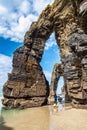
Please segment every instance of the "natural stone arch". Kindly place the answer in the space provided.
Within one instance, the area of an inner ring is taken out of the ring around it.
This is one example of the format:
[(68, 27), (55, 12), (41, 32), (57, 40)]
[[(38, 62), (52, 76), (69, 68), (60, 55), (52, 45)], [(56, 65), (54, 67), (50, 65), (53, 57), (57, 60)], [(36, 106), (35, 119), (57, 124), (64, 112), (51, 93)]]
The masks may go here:
[(47, 104), (47, 99), (49, 95), (49, 85), (47, 80), (46, 79), (42, 69), (40, 65), (40, 63), (44, 49), (45, 45), (45, 41), (49, 38), (50, 35), (53, 31), (53, 23), (49, 20), (52, 19), (52, 16), (49, 16), (49, 12), (51, 12), (51, 7), (48, 5), (47, 7), (42, 13), (39, 18), (37, 22), (33, 22), (30, 27), (29, 31), (26, 32), (24, 39), (24, 46), (21, 47), (14, 52), (13, 63), (13, 68), (12, 73), (8, 75), (8, 80), (5, 84), (3, 88), (3, 96), (4, 94), (3, 104), (8, 108), (17, 107), (22, 108), (29, 107), (40, 106), (44, 104)]
[(54, 92), (53, 93), (53, 95), (56, 95), (56, 93), (58, 82), (61, 75), (62, 77), (63, 72), (62, 74), (62, 69), (61, 64), (57, 64), (57, 62), (54, 66), (51, 79), (50, 89), (50, 93)]
[[(56, 63), (54, 66), (52, 73), (51, 81), (50, 86), (50, 97), (57, 95), (56, 94), (57, 89), (59, 80), (62, 75), (63, 77), (64, 79), (63, 73), (63, 65), (61, 64)], [(67, 85), (65, 83), (65, 79), (62, 80), (64, 80), (64, 85), (61, 87), (64, 87), (60, 89), (63, 89), (65, 98), (65, 102), (70, 101), (71, 103), (71, 99), (68, 93), (67, 89)]]
[(13, 69), (11, 74), (9, 74), (8, 79), (4, 86), (3, 91), (4, 96), (3, 103), (6, 107), (26, 107), (39, 106), (44, 104), (47, 102), (47, 98), (49, 94), (48, 84), (44, 75), (42, 71), (42, 69), (39, 63), (40, 63), (42, 56), (45, 44), (45, 42), (49, 37), (52, 32), (55, 32), (57, 43), (60, 49), (61, 58), (61, 62), (63, 66), (63, 74), (67, 88), (67, 91), (72, 100), (72, 103), (74, 107), (82, 108), (87, 107), (87, 29), (86, 27), (87, 23), (86, 18), (87, 20), (87, 15), (86, 11), (87, 6), (84, 6), (87, 4), (86, 0), (55, 0), (53, 4), (52, 5), (48, 5), (46, 9), (42, 12), (37, 22), (32, 23), (32, 24), (29, 31), (25, 34), (24, 42), (24, 46), (16, 50), (14, 54), (13, 63)]

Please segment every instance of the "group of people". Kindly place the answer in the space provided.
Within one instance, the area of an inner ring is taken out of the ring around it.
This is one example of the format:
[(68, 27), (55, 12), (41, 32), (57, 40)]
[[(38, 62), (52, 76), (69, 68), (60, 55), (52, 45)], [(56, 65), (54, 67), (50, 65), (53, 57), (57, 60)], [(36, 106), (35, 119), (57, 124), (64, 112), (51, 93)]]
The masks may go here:
[(58, 97), (55, 93), (55, 95), (51, 94), (50, 95), (48, 98), (48, 104), (52, 105), (53, 107), (53, 111), (55, 112), (64, 110), (64, 107), (62, 102), (63, 98), (59, 96)]

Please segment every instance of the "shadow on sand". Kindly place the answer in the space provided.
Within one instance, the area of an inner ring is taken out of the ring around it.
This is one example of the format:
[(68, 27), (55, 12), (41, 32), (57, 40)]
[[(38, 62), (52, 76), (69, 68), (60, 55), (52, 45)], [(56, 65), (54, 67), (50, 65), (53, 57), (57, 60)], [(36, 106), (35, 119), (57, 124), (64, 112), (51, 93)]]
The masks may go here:
[(2, 116), (0, 116), (0, 130), (13, 130), (11, 127), (5, 126), (5, 124), (4, 120)]

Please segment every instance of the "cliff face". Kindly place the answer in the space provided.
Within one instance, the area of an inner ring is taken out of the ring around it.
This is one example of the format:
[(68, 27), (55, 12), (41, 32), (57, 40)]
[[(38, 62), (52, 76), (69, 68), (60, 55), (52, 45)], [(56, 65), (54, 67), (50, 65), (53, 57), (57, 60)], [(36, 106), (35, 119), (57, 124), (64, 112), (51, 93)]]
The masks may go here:
[(43, 75), (42, 69), (38, 62), (37, 63), (37, 59), (33, 57), (30, 53), (28, 48), (25, 46), (23, 46), (15, 51), (13, 59), (13, 68), (12, 73), (8, 75), (8, 80), (5, 84), (3, 90), (4, 97), (3, 104), (5, 104), (7, 108), (18, 107), (23, 108), (28, 107), (39, 106), (43, 105), (47, 103), (47, 98), (49, 94), (49, 85), (45, 78), (44, 73)]
[(16, 50), (14, 54), (13, 61), (13, 68), (12, 73), (8, 75), (8, 80), (5, 84), (3, 88), (3, 92), (4, 98), (2, 103), (7, 107), (11, 108), (14, 107), (25, 107), (40, 106), (46, 103), (47, 102), (47, 98), (49, 94), (49, 87), (45, 77), (42, 71), (42, 69), (39, 63), (40, 63), (42, 57), (45, 44), (45, 42), (49, 37), (52, 32), (55, 32), (55, 35), (57, 43), (60, 49), (61, 59), (62, 65), (63, 71), (62, 69), (62, 74), (64, 78), (67, 94), (71, 97), (72, 101), (72, 105), (75, 107), (82, 108), (87, 107), (87, 33), (86, 25), (87, 13), (86, 14), (87, 1), (85, 0), (55, 0), (53, 4), (52, 5), (48, 5), (45, 10), (43, 10), (37, 22), (33, 22), (29, 30), (25, 35), (24, 40), (24, 46)]

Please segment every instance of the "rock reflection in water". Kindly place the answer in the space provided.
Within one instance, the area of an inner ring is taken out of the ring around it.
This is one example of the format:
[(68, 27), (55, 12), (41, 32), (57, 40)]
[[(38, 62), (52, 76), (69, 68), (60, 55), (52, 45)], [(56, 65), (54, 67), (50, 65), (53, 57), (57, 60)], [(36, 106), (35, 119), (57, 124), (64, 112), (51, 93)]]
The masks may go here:
[(0, 130), (14, 130), (12, 128), (5, 125), (4, 119), (0, 114)]

